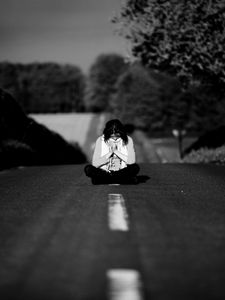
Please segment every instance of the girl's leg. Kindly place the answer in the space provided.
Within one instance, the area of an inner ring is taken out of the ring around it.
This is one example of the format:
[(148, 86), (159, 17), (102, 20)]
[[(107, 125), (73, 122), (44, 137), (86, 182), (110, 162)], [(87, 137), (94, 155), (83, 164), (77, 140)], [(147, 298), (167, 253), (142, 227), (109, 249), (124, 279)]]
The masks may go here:
[(124, 182), (126, 183), (130, 182), (137, 183), (136, 176), (139, 173), (140, 169), (139, 165), (137, 164), (133, 164), (129, 165), (126, 165), (128, 166), (118, 171), (114, 172), (114, 176), (112, 177), (116, 178), (114, 179), (122, 183)]
[(106, 183), (108, 182), (110, 178), (109, 174), (105, 171), (99, 168), (97, 168), (91, 165), (87, 165), (86, 167), (85, 165), (84, 171), (86, 175), (87, 176), (91, 178), (93, 183), (95, 184), (98, 183)]

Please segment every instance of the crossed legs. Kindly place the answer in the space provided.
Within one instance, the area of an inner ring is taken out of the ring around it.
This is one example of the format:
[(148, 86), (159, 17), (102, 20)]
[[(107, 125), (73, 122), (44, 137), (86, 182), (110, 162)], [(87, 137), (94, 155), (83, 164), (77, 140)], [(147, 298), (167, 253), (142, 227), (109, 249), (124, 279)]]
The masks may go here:
[(84, 171), (86, 175), (87, 176), (91, 178), (93, 184), (108, 183), (137, 183), (136, 176), (139, 172), (140, 168), (138, 164), (132, 164), (120, 170), (111, 172), (110, 173), (105, 171), (100, 168), (97, 168), (91, 165), (89, 165), (85, 166)]

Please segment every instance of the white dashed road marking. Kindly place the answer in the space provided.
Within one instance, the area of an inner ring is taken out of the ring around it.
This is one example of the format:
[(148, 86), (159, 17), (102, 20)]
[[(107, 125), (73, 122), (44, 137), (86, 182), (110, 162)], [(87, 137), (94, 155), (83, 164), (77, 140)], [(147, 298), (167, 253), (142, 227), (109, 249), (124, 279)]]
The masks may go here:
[[(131, 269), (124, 269), (120, 268), (118, 269), (112, 269), (108, 270), (106, 276), (107, 276), (108, 290), (107, 288), (108, 296), (108, 300), (143, 300), (143, 287), (140, 274), (138, 271)], [(110, 230), (125, 231), (123, 232), (129, 231), (129, 220), (124, 198), (121, 194), (108, 194), (108, 218), (109, 226)]]
[(125, 200), (121, 194), (109, 194), (108, 197), (109, 202), (108, 203), (108, 217), (109, 227), (111, 230), (128, 231), (129, 229), (129, 224), (128, 215), (125, 204)]
[(108, 299), (111, 300), (143, 300), (143, 289), (141, 280), (139, 272), (135, 270), (127, 269), (112, 269), (107, 271), (108, 291)]

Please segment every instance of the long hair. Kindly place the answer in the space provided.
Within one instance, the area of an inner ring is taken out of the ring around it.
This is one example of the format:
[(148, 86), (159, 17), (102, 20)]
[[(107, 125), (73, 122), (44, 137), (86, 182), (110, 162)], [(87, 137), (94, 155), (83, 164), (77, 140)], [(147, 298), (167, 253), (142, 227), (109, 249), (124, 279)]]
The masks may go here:
[(125, 129), (122, 123), (117, 119), (113, 119), (107, 122), (103, 131), (104, 138), (105, 142), (107, 142), (112, 134), (119, 134), (122, 139), (124, 144), (127, 145), (128, 141), (128, 137)]

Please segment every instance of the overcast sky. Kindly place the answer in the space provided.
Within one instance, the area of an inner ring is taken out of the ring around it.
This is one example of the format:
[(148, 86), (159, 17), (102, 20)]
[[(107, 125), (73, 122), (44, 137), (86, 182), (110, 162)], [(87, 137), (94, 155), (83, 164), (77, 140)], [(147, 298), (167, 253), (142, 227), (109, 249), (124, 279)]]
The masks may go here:
[(121, 0), (0, 0), (0, 36), (1, 40), (0, 53), (0, 61), (24, 62), (45, 61), (50, 61), (64, 63), (72, 63), (78, 65), (86, 72), (97, 56), (102, 53), (116, 52), (125, 55), (125, 43), (123, 39), (114, 33), (115, 27), (109, 22), (114, 12), (119, 11)]

